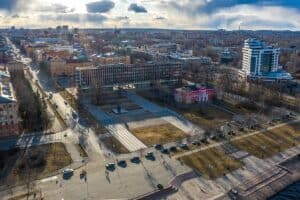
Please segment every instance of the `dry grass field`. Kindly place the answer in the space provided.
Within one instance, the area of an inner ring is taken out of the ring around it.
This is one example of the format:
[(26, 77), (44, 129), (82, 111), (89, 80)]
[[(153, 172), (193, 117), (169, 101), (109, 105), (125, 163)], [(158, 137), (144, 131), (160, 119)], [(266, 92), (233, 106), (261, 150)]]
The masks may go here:
[(183, 131), (172, 125), (168, 123), (165, 123), (167, 124), (163, 124), (154, 126), (143, 127), (129, 130), (131, 131), (130, 132), (136, 136), (141, 141), (148, 146), (151, 146), (159, 143), (163, 144), (176, 141), (184, 138), (187, 136)]
[(230, 121), (232, 117), (232, 115), (221, 110), (211, 106), (208, 106), (204, 108), (192, 108), (185, 110), (180, 110), (176, 109), (176, 111), (183, 115), (185, 118), (204, 129), (207, 130), (213, 129), (222, 125), (228, 121)]
[(113, 152), (118, 154), (122, 154), (129, 153), (129, 152), (115, 137), (111, 136), (112, 137), (109, 137), (101, 139), (105, 146), (107, 148)]
[(243, 150), (248, 152), (253, 155), (263, 159), (274, 155), (278, 153), (294, 146), (300, 144), (300, 123), (294, 123), (296, 124), (287, 125), (271, 130), (247, 137), (240, 140), (233, 141), (234, 145)]
[(205, 150), (185, 156), (179, 158), (179, 161), (189, 166), (193, 169), (197, 171), (204, 177), (207, 179), (215, 179), (222, 176), (243, 166), (243, 163), (227, 155), (219, 148), (212, 148)]
[(0, 151), (0, 156), (1, 164), (0, 170), (1, 184), (12, 184), (29, 179), (28, 175), (30, 175), (31, 179), (40, 178), (44, 177), (50, 174), (71, 164), (72, 160), (63, 143), (54, 143), (52, 144), (47, 144), (28, 148), (26, 151), (23, 149), (15, 149), (7, 151)]

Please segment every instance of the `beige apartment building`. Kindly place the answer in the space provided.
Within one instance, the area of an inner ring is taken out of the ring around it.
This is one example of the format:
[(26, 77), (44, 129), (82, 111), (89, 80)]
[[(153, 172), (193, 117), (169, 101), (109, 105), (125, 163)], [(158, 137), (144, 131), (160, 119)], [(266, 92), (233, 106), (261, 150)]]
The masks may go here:
[(12, 85), (10, 81), (10, 76), (8, 70), (3, 67), (0, 67), (0, 138), (3, 137), (19, 135), (21, 130), (20, 126), (20, 122), (18, 114), (18, 103), (16, 99)]
[(49, 59), (49, 65), (50, 73), (52, 77), (63, 76), (71, 76), (75, 74), (75, 69), (78, 67), (83, 67), (81, 68), (93, 66), (91, 62), (81, 62), (74, 60), (67, 60), (56, 56), (56, 57)]

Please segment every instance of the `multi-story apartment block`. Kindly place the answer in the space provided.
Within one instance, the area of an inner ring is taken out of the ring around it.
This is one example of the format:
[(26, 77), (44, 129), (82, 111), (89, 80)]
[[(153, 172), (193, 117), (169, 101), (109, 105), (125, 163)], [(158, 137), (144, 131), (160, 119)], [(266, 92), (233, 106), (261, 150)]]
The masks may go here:
[(13, 88), (11, 83), (10, 82), (10, 76), (8, 71), (4, 68), (0, 68), (0, 137), (12, 136), (19, 135), (20, 131), (20, 121), (18, 115), (18, 103), (15, 97)]
[(291, 76), (287, 73), (283, 71), (281, 66), (279, 66), (279, 61), (280, 49), (272, 47), (273, 46), (268, 46), (263, 42), (254, 38), (250, 38), (244, 41), (244, 46), (242, 50), (243, 54), (242, 69), (246, 74), (247, 76), (252, 77), (257, 77), (275, 79), (291, 79)]
[(254, 38), (250, 38), (250, 39), (245, 40), (243, 50), (242, 49), (243, 55), (243, 68), (248, 74), (259, 75), (260, 75), (265, 72), (274, 72), (278, 71), (279, 67), (279, 63), (278, 65), (279, 60), (280, 50), (279, 48), (275, 48), (271, 46), (268, 46), (263, 42)]
[(136, 88), (141, 87), (145, 87), (149, 86), (152, 82), (157, 81), (168, 84), (177, 83), (181, 79), (182, 75), (182, 65), (178, 63), (149, 63), (147, 64), (135, 64), (127, 65), (123, 64), (109, 65), (101, 65), (96, 67), (80, 68), (76, 68), (76, 83), (78, 87), (93, 87), (97, 88), (102, 87), (116, 87), (126, 85), (130, 85)]
[(55, 57), (48, 60), (49, 65), (50, 73), (52, 77), (63, 76), (73, 76), (75, 73), (75, 69), (78, 67), (87, 67), (92, 66), (92, 63), (90, 62), (82, 62), (75, 60), (66, 60), (62, 58), (58, 57)]

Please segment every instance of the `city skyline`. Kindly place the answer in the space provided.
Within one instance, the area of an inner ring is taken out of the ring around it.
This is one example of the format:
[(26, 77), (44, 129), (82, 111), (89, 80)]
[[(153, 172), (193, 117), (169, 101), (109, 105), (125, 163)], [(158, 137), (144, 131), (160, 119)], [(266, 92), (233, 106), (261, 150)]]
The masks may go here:
[[(235, 30), (239, 29), (256, 30), (268, 29), (277, 30), (300, 30), (300, 22), (296, 19), (300, 19), (300, 3), (296, 1), (285, 1), (279, 0), (275, 1), (265, 0), (231, 0), (227, 1), (211, 0), (202, 0), (198, 1), (194, 0), (174, 1), (176, 0), (153, 1), (113, 0), (74, 0), (76, 1), (66, 0), (62, 2), (57, 0), (32, 0), (28, 1), (22, 0), (2, 0), (0, 3), (0, 18), (1, 24), (0, 28), (6, 28), (13, 26), (27, 28), (44, 28), (67, 24), (71, 27), (86, 28), (159, 28), (180, 29), (220, 29)], [(289, 15), (289, 21), (285, 18)]]
[(247, 199), (268, 200), (283, 199), (298, 200), (300, 196), (300, 11), (300, 0), (63, 0), (0, 0), (0, 200), (24, 199), (47, 200), (67, 199), (78, 200), (132, 199), (139, 200), (168, 200)]

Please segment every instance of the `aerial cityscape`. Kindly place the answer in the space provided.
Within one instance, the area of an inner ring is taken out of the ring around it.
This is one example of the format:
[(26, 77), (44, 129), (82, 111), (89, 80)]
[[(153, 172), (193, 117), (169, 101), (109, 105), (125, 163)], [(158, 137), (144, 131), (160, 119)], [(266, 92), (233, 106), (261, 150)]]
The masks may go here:
[(225, 0), (166, 0), (162, 1), (134, 0), (0, 0), (0, 200), (104, 200), (108, 199), (155, 200), (300, 200), (300, 3), (296, 0)]

